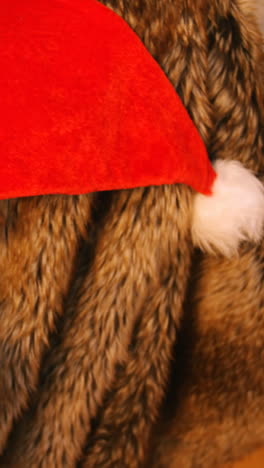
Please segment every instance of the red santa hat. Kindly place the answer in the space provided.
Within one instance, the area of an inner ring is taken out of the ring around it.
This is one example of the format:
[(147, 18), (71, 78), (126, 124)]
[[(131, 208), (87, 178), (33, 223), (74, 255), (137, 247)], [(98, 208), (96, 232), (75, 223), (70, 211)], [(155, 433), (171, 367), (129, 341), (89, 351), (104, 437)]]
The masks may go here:
[(203, 141), (171, 84), (139, 39), (126, 23), (112, 11), (94, 0), (2, 0), (0, 7), (0, 155), (0, 199), (48, 194), (78, 194), (96, 191), (124, 189), (143, 186), (182, 183), (192, 187), (197, 193), (195, 198), (192, 230), (194, 242), (199, 246), (228, 253), (235, 251), (240, 241), (244, 239), (258, 240), (262, 233), (264, 218), (264, 198), (262, 184), (248, 171), (236, 162), (219, 161), (212, 167)]

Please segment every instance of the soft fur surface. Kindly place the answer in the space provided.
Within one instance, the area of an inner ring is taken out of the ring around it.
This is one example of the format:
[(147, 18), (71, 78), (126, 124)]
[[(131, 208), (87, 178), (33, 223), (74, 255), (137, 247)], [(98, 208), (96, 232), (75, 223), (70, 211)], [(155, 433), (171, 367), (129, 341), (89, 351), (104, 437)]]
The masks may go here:
[[(1, 298), (0, 373), (0, 436), (2, 454), (0, 466), (17, 468), (36, 467), (175, 468), (209, 468), (237, 458), (264, 443), (264, 396), (263, 362), (264, 336), (263, 243), (256, 247), (245, 242), (237, 257), (230, 260), (191, 252), (190, 231), (193, 196), (185, 186), (160, 187), (76, 197), (44, 197), (1, 202), (0, 294)], [(242, 0), (112, 0), (107, 4), (126, 19), (158, 61), (181, 96), (213, 158), (235, 159), (259, 175), (263, 173), (263, 55), (256, 20)]]
[(255, 9), (256, 9), (257, 18), (261, 29), (262, 35), (264, 32), (264, 0), (255, 0), (257, 1), (252, 4), (256, 3)]

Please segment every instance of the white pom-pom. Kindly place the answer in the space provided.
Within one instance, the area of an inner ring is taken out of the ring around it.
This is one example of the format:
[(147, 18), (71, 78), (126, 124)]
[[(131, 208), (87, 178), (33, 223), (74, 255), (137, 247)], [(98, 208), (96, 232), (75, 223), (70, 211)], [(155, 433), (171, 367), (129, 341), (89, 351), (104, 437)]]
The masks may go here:
[(213, 185), (211, 197), (200, 194), (195, 195), (192, 230), (192, 236), (195, 245), (208, 252), (218, 252), (226, 256), (231, 256), (237, 252), (241, 241), (248, 240), (256, 242), (260, 240), (263, 233), (264, 221), (264, 191), (262, 183), (256, 178), (252, 172), (248, 170), (240, 163), (236, 161), (230, 161), (218, 160), (214, 165), (217, 177)]

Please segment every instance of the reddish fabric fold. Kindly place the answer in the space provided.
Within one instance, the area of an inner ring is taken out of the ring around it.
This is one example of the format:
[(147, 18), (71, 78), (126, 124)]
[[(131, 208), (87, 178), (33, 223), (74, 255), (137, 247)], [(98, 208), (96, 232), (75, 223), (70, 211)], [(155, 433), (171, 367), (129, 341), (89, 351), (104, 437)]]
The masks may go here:
[(0, 199), (55, 193), (71, 194), (163, 184), (184, 183), (205, 194), (209, 194), (215, 175), (202, 140), (170, 82), (136, 35), (120, 17), (94, 0), (2, 0), (0, 8), (0, 157)]

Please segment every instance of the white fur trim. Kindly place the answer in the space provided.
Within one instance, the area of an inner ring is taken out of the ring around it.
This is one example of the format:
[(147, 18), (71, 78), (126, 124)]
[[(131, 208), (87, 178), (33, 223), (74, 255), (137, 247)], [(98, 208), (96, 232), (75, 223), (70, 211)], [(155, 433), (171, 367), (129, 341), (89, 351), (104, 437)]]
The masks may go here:
[(248, 240), (256, 242), (260, 240), (263, 234), (264, 220), (264, 189), (262, 183), (254, 176), (252, 172), (244, 168), (242, 164), (236, 161), (217, 160), (214, 165), (217, 175), (217, 177), (213, 185), (211, 197), (200, 194), (195, 195), (192, 229), (192, 236), (195, 245), (208, 252), (218, 252), (226, 256), (230, 256), (238, 251), (238, 248), (241, 241)]

